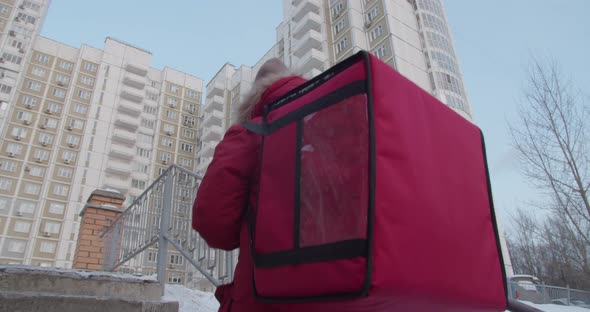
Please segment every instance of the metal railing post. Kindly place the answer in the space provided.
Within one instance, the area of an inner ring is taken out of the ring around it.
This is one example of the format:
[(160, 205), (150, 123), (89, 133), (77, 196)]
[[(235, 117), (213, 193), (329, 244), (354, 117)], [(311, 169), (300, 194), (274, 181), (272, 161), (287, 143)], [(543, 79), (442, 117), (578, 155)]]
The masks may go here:
[(115, 262), (116, 258), (117, 247), (119, 238), (120, 224), (118, 221), (117, 223), (115, 223), (110, 236), (109, 253), (108, 258), (106, 264), (106, 270), (110, 271), (114, 271)]
[(162, 286), (162, 295), (164, 295), (164, 289), (166, 281), (166, 275), (167, 253), (168, 243), (167, 238), (169, 233), (170, 219), (170, 215), (172, 206), (173, 184), (173, 171), (169, 169), (164, 185), (164, 192), (162, 202), (159, 237), (158, 247), (157, 268), (157, 276), (158, 280)]

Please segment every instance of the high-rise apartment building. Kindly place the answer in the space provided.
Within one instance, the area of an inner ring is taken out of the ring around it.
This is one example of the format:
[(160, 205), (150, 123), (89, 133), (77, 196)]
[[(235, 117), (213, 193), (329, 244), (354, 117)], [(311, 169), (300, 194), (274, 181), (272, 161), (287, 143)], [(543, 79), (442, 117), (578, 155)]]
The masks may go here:
[(471, 108), (463, 83), (462, 76), (446, 17), (441, 0), (283, 0), (283, 21), (277, 26), (276, 43), (253, 68), (242, 65), (238, 71), (233, 65), (226, 64), (208, 84), (201, 131), (203, 148), (200, 153), (198, 171), (203, 173), (210, 161), (215, 147), (228, 127), (236, 107), (247, 93), (259, 66), (270, 57), (277, 57), (283, 60), (291, 69), (307, 78), (312, 78), (362, 49), (369, 51), (422, 88), (438, 98), (467, 119), (471, 120)]
[(0, 0), (0, 132), (2, 131), (8, 115), (9, 104), (12, 100), (16, 93), (15, 91), (25, 65), (25, 61), (29, 56), (31, 46), (40, 32), (50, 3), (50, 0), (26, 0), (22, 1), (12, 0)]
[(196, 167), (197, 137), (203, 82), (199, 78), (168, 68), (161, 70), (150, 68), (151, 52), (108, 37), (103, 49), (85, 46), (74, 48), (47, 38), (38, 37), (30, 48), (29, 57), (23, 60), (23, 72), (16, 87), (14, 99), (9, 102), (6, 124), (0, 138), (0, 262), (70, 267), (79, 225), (78, 215), (91, 192), (98, 188), (116, 190), (126, 195), (130, 203), (173, 162), (193, 171)]

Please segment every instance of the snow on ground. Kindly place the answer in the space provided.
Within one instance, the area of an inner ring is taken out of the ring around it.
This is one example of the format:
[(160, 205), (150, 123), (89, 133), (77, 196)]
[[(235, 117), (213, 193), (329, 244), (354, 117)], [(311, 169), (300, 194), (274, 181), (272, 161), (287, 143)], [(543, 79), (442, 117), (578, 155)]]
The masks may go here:
[(551, 304), (536, 304), (528, 302), (523, 301), (523, 303), (525, 303), (543, 311), (548, 312), (587, 312), (590, 310), (584, 308), (572, 306), (566, 306)]
[(46, 275), (67, 277), (77, 279), (106, 279), (111, 280), (134, 281), (157, 281), (156, 274), (147, 276), (138, 274), (132, 274), (116, 272), (94, 271), (90, 270), (70, 269), (24, 265), (0, 265), (0, 272), (4, 272), (14, 274), (24, 273), (31, 274), (42, 274)]
[(162, 299), (166, 301), (179, 301), (179, 312), (216, 312), (219, 308), (219, 304), (213, 293), (204, 292), (187, 288), (181, 285), (173, 285), (167, 284), (165, 288), (165, 294)]

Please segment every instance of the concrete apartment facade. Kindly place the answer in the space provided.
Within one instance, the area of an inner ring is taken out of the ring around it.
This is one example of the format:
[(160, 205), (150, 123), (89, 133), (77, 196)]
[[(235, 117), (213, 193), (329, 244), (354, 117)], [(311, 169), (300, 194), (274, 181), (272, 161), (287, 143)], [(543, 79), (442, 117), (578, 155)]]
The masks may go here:
[(39, 36), (31, 48), (28, 59), (23, 60), (23, 70), (13, 98), (9, 103), (7, 119), (0, 142), (0, 262), (65, 267), (70, 267), (79, 225), (79, 214), (91, 192), (98, 188), (116, 190), (125, 195), (129, 204), (173, 162), (193, 171), (196, 167), (197, 137), (203, 83), (201, 79), (169, 68), (158, 70), (150, 67), (151, 52), (108, 37), (103, 49), (86, 46), (76, 48)]

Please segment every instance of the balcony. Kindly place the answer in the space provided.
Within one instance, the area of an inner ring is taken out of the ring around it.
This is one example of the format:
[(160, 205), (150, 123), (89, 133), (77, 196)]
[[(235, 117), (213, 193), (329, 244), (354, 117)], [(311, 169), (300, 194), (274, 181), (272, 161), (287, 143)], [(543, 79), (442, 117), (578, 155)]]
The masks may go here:
[(124, 114), (117, 114), (114, 124), (117, 127), (123, 128), (133, 132), (137, 130), (139, 126), (140, 120), (139, 118), (135, 118)]
[(292, 19), (295, 23), (299, 21), (303, 18), (306, 13), (313, 12), (317, 14), (319, 14), (321, 5), (316, 2), (318, 1), (312, 0), (308, 0), (306, 1), (302, 1), (297, 4), (296, 4), (294, 12), (296, 12)]
[(130, 164), (116, 161), (110, 160), (107, 164), (106, 172), (109, 173), (117, 175), (123, 177), (128, 178), (131, 174)]
[(204, 111), (205, 115), (214, 111), (223, 111), (225, 102), (224, 98), (220, 96), (213, 96), (212, 100), (207, 102), (204, 108)]
[(125, 88), (121, 91), (120, 97), (126, 99), (132, 101), (132, 102), (141, 103), (144, 97), (143, 92), (133, 91), (129, 89)]
[(202, 135), (203, 133), (202, 140), (205, 142), (212, 141), (216, 142), (220, 141), (222, 137), (224, 132), (222, 127), (218, 126), (210, 126), (208, 127), (203, 129)]
[(224, 82), (220, 80), (213, 80), (207, 87), (207, 98), (209, 98), (213, 96), (216, 96), (223, 97), (226, 87)]
[(140, 104), (125, 100), (121, 99), (117, 107), (117, 109), (119, 112), (127, 114), (135, 117), (139, 117), (142, 111), (142, 105)]
[(203, 120), (202, 126), (204, 127), (213, 126), (222, 126), (223, 124), (223, 120), (225, 119), (225, 115), (222, 111), (218, 110), (212, 110), (214, 111), (205, 114)]
[(124, 194), (128, 191), (129, 187), (129, 182), (130, 181), (113, 178), (107, 178), (104, 184), (104, 188), (109, 189), (114, 189)]
[(130, 147), (118, 144), (111, 144), (111, 149), (108, 155), (122, 160), (128, 161), (130, 161), (134, 158), (135, 154), (135, 148)]
[(217, 147), (218, 142), (212, 141), (210, 142), (208, 142), (204, 143), (201, 149), (201, 153), (200, 157), (210, 158), (213, 157), (214, 152), (216, 145)]
[(147, 76), (148, 70), (141, 65), (131, 64), (130, 63), (125, 66), (125, 70), (127, 71), (143, 77)]
[(301, 20), (301, 21), (297, 23), (293, 32), (293, 37), (298, 40), (303, 37), (308, 31), (313, 30), (320, 32), (322, 23), (320, 15), (316, 13), (312, 12), (307, 12)]
[(127, 73), (123, 79), (123, 83), (129, 86), (142, 90), (144, 89), (146, 85), (145, 78), (141, 76), (137, 75), (133, 73)]
[(325, 53), (321, 51), (314, 49), (310, 49), (306, 54), (301, 57), (298, 63), (298, 67), (301, 73), (306, 73), (313, 70), (313, 69), (320, 70), (326, 61)]
[(113, 141), (131, 146), (135, 145), (136, 139), (136, 134), (133, 132), (131, 132), (119, 129), (114, 129), (113, 133), (112, 138)]
[(320, 32), (314, 30), (310, 30), (300, 39), (295, 43), (294, 48), (294, 54), (296, 57), (300, 57), (306, 53), (311, 49), (321, 50), (323, 38)]

